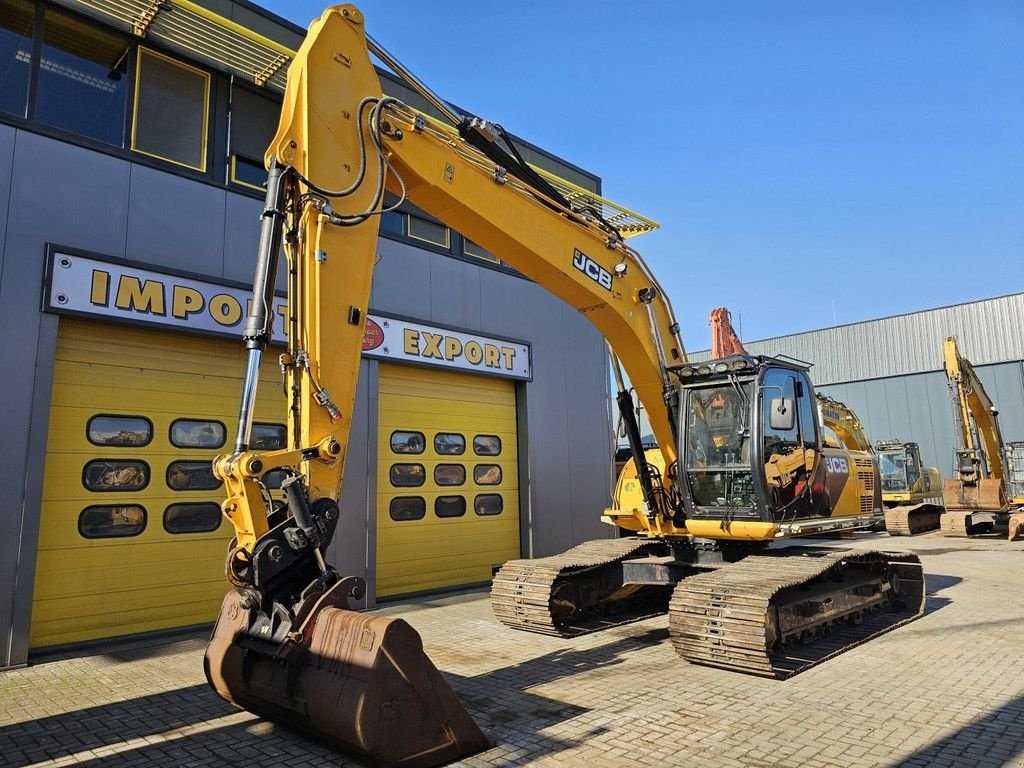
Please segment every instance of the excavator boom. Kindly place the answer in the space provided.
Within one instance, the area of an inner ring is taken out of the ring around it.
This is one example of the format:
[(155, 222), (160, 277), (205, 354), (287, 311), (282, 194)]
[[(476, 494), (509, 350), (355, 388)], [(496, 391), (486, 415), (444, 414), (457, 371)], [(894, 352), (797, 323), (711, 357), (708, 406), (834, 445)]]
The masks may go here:
[(955, 434), (958, 444), (954, 451), (954, 477), (943, 482), (943, 495), (946, 512), (942, 518), (942, 532), (948, 536), (967, 536), (991, 530), (1005, 521), (1008, 504), (1005, 471), (1004, 447), (998, 420), (998, 411), (971, 363), (960, 353), (956, 337), (948, 337), (944, 343), (944, 367), (949, 387)]

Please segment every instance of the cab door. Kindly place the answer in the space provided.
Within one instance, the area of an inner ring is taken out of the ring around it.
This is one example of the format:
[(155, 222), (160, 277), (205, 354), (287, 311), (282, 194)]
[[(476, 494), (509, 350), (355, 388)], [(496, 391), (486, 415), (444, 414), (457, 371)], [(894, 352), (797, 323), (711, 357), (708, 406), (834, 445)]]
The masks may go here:
[(812, 388), (806, 374), (801, 371), (783, 368), (768, 368), (762, 376), (760, 388), (762, 422), (761, 427), (761, 448), (768, 501), (776, 521), (826, 516), (828, 507), (825, 491), (825, 467), (820, 454), (818, 426)]

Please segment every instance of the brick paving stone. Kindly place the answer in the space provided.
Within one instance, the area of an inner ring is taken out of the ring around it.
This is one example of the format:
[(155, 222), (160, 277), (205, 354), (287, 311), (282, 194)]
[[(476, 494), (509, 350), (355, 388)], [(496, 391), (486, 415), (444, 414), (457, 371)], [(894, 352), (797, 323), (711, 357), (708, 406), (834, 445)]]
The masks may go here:
[[(841, 545), (918, 551), (930, 579), (927, 616), (782, 683), (682, 663), (670, 647), (665, 616), (568, 641), (507, 631), (491, 617), (486, 593), (473, 592), (388, 604), (380, 614), (405, 617), (421, 634), (428, 653), (494, 743), (494, 748), (456, 763), (461, 768), (651, 766), (766, 768), (914, 768), (926, 766), (1024, 768), (1024, 668), (1024, 606), (1010, 574), (1019, 573), (1024, 544), (996, 539), (948, 540), (934, 535), (900, 540), (871, 535)], [(359, 762), (224, 703), (208, 689), (201, 668), (206, 633), (189, 635), (111, 646), (88, 655), (70, 653), (0, 674), (0, 764), (15, 766), (166, 766), (263, 768), (267, 766), (355, 768)]]

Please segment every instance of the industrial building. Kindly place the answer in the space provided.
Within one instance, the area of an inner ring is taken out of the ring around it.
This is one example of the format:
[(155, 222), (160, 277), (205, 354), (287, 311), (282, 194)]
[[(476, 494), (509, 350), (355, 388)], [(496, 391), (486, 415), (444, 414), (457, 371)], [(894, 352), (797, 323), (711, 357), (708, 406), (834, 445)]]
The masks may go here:
[[(873, 441), (891, 439), (918, 442), (924, 465), (938, 468), (944, 479), (952, 476), (955, 437), (949, 389), (943, 369), (943, 342), (947, 336), (957, 336), (960, 351), (975, 366), (989, 395), (999, 409), (999, 421), (1005, 443), (1024, 440), (1024, 292), (1010, 295), (744, 343), (750, 354), (785, 355), (813, 364), (810, 375), (819, 392), (844, 402), (855, 411)], [(691, 354), (693, 360), (708, 359), (707, 351)]]
[[(233, 434), (244, 358), (238, 338), (255, 261), (264, 176), (261, 157), (276, 127), (286, 68), (305, 31), (244, 1), (154, 2), (147, 0), (0, 0), (0, 205), (0, 325), (7, 364), (0, 412), (7, 444), (0, 479), (0, 667), (21, 665), (38, 649), (212, 622), (226, 589), (223, 561), (231, 529), (219, 513), (224, 491), (209, 466)], [(590, 322), (465, 238), (412, 207), (384, 216), (339, 528), (327, 557), (346, 573), (367, 578), (367, 606), (380, 598), (487, 582), (494, 566), (510, 558), (551, 554), (584, 539), (614, 535), (598, 518), (608, 499), (611, 446), (606, 347)], [(286, 415), (275, 353), (265, 356), (253, 448), (280, 446)], [(522, 141), (525, 158), (590, 194), (601, 191), (599, 178)], [(399, 82), (382, 74), (387, 92), (425, 109)], [(437, 339), (457, 339), (464, 354), (450, 355)]]

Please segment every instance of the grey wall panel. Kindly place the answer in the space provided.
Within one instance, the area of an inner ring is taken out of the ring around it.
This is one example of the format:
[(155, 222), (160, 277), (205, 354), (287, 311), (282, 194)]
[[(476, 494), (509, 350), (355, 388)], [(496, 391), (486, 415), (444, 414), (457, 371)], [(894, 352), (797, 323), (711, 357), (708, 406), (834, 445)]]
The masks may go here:
[(379, 259), (374, 270), (373, 286), (371, 294), (370, 307), (377, 311), (427, 319), (430, 311), (430, 261), (426, 253), (411, 246), (381, 237), (378, 242)]
[[(222, 268), (223, 278), (248, 283), (252, 282), (258, 246), (260, 223), (260, 215), (264, 206), (261, 201), (234, 193), (227, 193), (225, 204), (224, 237)], [(281, 275), (285, 275), (282, 263)]]
[[(436, 254), (423, 254), (430, 262), (430, 312), (427, 319), (442, 325), (451, 325), (469, 328), (479, 328), (481, 321), (481, 302), (480, 275), (483, 270), (472, 264)], [(509, 318), (504, 318), (506, 329)]]
[(1010, 442), (1024, 440), (1024, 382), (1021, 377), (1021, 365), (1017, 363), (1006, 363), (997, 365), (978, 367), (977, 372), (983, 383), (986, 390), (999, 412), (999, 423), (1004, 442)]
[(226, 191), (140, 165), (132, 165), (128, 222), (127, 257), (142, 262), (195, 272), (216, 277), (224, 277), (224, 263)]
[(4, 251), (3, 244), (5, 239), (8, 217), (16, 135), (16, 129), (0, 124), (0, 206), (0, 211), (4, 211), (0, 218), (0, 279), (2, 279), (2, 268)]
[(602, 354), (580, 354), (577, 350), (603, 350), (602, 338), (592, 324), (571, 307), (563, 306), (565, 333), (568, 355), (576, 358), (566, 368), (564, 400), (567, 420), (569, 457), (567, 479), (570, 484), (570, 536), (574, 542), (616, 535), (616, 529), (600, 521), (600, 516), (610, 503), (610, 473), (613, 440), (609, 424), (609, 371), (607, 357)]
[(328, 551), (328, 560), (344, 576), (358, 576), (368, 580), (367, 595), (360, 601), (353, 601), (353, 606), (369, 607), (374, 593), (373, 575), (376, 538), (376, 521), (374, 515), (376, 504), (376, 443), (378, 366), (375, 361), (363, 360), (360, 367), (360, 377), (347, 452), (340, 504), (341, 514), (333, 541)]
[[(50, 380), (53, 361), (52, 331), (55, 319), (40, 315), (45, 242), (49, 241), (124, 256), (129, 175), (128, 163), (19, 130), (15, 137), (0, 288), (0, 339), (6, 365), (4, 397), (0, 399), (0, 418), (8, 448), (0, 468), (0, 498), (4, 499), (0, 520), (0, 636), (0, 665), (23, 663), (29, 624), (34, 558), (38, 529), (39, 498), (45, 449)], [(12, 598), (17, 585), (17, 604)]]

